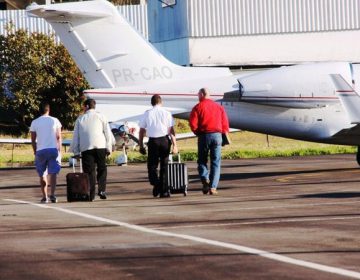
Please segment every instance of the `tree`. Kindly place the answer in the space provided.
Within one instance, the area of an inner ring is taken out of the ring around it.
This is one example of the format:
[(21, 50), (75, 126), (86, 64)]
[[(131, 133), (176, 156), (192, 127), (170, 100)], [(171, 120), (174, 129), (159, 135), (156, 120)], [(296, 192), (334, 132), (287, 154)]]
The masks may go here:
[(89, 87), (83, 76), (64, 47), (55, 43), (54, 35), (47, 36), (46, 34), (34, 33), (29, 34), (24, 30), (13, 31), (14, 29), (10, 24), (7, 29), (7, 36), (0, 35), (0, 110), (4, 110), (7, 115), (13, 116), (14, 120), (18, 125), (12, 134), (16, 135), (27, 133), (32, 120), (39, 115), (38, 113), (41, 102), (46, 101), (50, 103), (52, 115), (58, 118), (62, 123), (64, 128), (71, 129), (81, 109), (81, 103), (83, 99), (83, 90)]

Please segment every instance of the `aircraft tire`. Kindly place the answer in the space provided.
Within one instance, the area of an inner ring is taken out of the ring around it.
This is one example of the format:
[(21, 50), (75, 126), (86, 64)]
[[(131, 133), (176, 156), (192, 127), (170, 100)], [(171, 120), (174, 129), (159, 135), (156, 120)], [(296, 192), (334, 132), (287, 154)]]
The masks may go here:
[(359, 166), (360, 166), (360, 147), (359, 145), (357, 151), (356, 156), (356, 160)]

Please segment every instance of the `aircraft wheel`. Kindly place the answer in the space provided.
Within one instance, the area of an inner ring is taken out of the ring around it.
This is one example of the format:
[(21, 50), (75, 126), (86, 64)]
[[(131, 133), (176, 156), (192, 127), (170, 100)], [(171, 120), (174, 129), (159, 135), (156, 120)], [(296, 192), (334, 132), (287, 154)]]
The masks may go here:
[(360, 147), (359, 145), (357, 151), (356, 156), (356, 160), (359, 166), (360, 164)]

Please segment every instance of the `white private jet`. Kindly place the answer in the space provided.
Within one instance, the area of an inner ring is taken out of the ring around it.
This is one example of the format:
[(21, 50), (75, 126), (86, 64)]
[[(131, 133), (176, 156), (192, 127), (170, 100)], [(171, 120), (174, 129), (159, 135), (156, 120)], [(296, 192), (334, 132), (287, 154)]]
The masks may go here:
[[(360, 65), (343, 62), (333, 62), (297, 65), (238, 75), (233, 75), (228, 68), (192, 67), (183, 67), (173, 64), (164, 57), (131, 26), (118, 12), (113, 5), (103, 0), (47, 5), (33, 5), (28, 8), (28, 13), (41, 17), (51, 24), (57, 34), (93, 88), (84, 93), (97, 101), (97, 108), (105, 114), (113, 121), (139, 117), (149, 106), (151, 96), (156, 93), (161, 95), (165, 107), (178, 117), (187, 118), (191, 109), (197, 102), (197, 93), (200, 87), (207, 87), (212, 94), (212, 98), (223, 105), (228, 115), (231, 127), (261, 133), (302, 140), (326, 143), (360, 146), (360, 107), (351, 106), (351, 102), (342, 102), (347, 99), (337, 87), (351, 84), (356, 90), (360, 79)], [(352, 98), (359, 100), (358, 94), (353, 94)], [(357, 158), (360, 165), (359, 148)], [(336, 73), (342, 76), (329, 76)]]

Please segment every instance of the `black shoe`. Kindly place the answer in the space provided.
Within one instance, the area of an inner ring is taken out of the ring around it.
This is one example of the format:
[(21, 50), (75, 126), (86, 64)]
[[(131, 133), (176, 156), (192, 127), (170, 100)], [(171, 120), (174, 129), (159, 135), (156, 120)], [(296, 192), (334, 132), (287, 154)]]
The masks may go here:
[(55, 195), (51, 195), (49, 198), (52, 203), (57, 203), (58, 201), (56, 196)]
[(105, 192), (104, 191), (100, 191), (98, 194), (101, 199), (107, 199), (107, 196)]
[(201, 179), (202, 184), (203, 186), (202, 190), (203, 194), (208, 194), (210, 189), (210, 183), (209, 179)]
[(154, 197), (157, 197), (159, 194), (159, 187), (155, 185), (154, 187), (153, 185), (153, 191), (152, 192)]
[(168, 192), (164, 192), (166, 193), (162, 193), (160, 194), (160, 198), (169, 198), (170, 197), (170, 193)]

